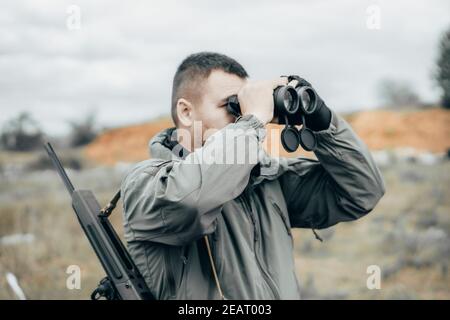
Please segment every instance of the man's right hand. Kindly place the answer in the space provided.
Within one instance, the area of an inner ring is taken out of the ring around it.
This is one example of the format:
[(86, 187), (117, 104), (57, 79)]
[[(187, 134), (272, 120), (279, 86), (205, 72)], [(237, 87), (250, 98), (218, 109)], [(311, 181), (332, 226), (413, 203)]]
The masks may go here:
[(279, 86), (287, 85), (288, 81), (286, 77), (281, 77), (270, 81), (249, 81), (242, 87), (238, 93), (238, 98), (242, 115), (252, 114), (265, 124), (269, 123), (273, 119), (274, 113), (274, 103), (273, 90)]

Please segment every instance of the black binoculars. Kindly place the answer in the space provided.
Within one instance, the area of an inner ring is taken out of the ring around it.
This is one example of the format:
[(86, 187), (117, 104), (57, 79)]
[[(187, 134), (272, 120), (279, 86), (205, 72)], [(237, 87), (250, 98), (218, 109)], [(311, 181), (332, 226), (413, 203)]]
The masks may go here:
[[(274, 118), (278, 118), (278, 124), (284, 124), (285, 127), (281, 133), (281, 141), (284, 149), (290, 152), (295, 152), (300, 144), (306, 151), (313, 151), (316, 146), (316, 138), (313, 131), (306, 126), (305, 115), (310, 115), (315, 112), (318, 104), (318, 96), (314, 89), (310, 86), (300, 86), (296, 88), (289, 85), (276, 87), (273, 92), (274, 104)], [(237, 96), (235, 95), (228, 98), (227, 105), (227, 111), (237, 117), (241, 115), (240, 105)], [(302, 128), (299, 130), (294, 126), (302, 124)]]

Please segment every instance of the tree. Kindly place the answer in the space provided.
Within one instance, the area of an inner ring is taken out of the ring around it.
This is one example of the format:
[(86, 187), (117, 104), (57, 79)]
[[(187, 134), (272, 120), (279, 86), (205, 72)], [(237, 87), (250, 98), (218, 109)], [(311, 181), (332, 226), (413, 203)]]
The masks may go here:
[(75, 147), (84, 145), (89, 143), (94, 140), (97, 135), (97, 131), (95, 127), (96, 117), (95, 113), (91, 112), (86, 118), (78, 122), (70, 121), (69, 123), (71, 127), (71, 137), (70, 141), (71, 146)]
[(18, 115), (17, 117), (10, 120), (4, 125), (0, 137), (1, 144), (6, 150), (21, 151), (29, 151), (41, 147), (43, 134), (37, 123), (29, 113), (23, 112)]
[(444, 34), (441, 39), (439, 46), (439, 56), (436, 64), (437, 70), (435, 77), (437, 83), (442, 90), (442, 94), (441, 101), (442, 105), (446, 108), (450, 108), (450, 27)]
[(385, 79), (380, 82), (378, 89), (380, 97), (383, 99), (385, 104), (391, 106), (412, 106), (420, 104), (420, 99), (418, 95), (414, 92), (409, 83), (390, 79)]

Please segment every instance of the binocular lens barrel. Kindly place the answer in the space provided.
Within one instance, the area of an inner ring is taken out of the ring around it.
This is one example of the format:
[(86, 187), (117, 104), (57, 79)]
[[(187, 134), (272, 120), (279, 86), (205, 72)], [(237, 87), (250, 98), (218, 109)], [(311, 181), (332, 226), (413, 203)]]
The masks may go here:
[(277, 114), (294, 114), (298, 111), (299, 107), (299, 96), (297, 92), (294, 87), (288, 86), (280, 86), (275, 89), (273, 94), (274, 98), (274, 106)]
[[(294, 152), (300, 144), (305, 150), (310, 151), (314, 150), (316, 146), (316, 139), (313, 131), (307, 127), (305, 115), (310, 115), (316, 111), (319, 99), (317, 94), (313, 88), (309, 86), (302, 86), (295, 88), (289, 85), (276, 87), (273, 92), (274, 106), (274, 116), (278, 118), (278, 124), (286, 124), (281, 134), (281, 141), (284, 148), (289, 152)], [(228, 112), (237, 117), (240, 116), (241, 112), (238, 97), (234, 95), (228, 98), (227, 105)], [(303, 124), (302, 128), (299, 130), (294, 126)]]
[(297, 88), (297, 93), (299, 97), (299, 106), (301, 110), (304, 114), (311, 114), (316, 110), (318, 98), (317, 100), (317, 94), (313, 88), (308, 86), (305, 86)]

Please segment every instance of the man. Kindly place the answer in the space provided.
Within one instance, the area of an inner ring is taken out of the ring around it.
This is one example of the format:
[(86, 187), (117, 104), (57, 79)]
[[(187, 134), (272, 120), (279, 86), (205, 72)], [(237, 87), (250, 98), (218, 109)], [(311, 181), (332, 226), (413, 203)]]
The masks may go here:
[[(273, 90), (278, 86), (287, 84), (288, 80), (282, 77), (269, 81), (250, 81), (244, 68), (235, 60), (217, 53), (202, 52), (189, 56), (181, 63), (174, 77), (172, 97), (172, 116), (176, 127), (162, 131), (150, 141), (152, 159), (141, 162), (126, 176), (122, 184), (125, 234), (129, 250), (153, 294), (159, 299), (300, 299), (300, 292), (295, 271), (291, 228), (327, 228), (339, 222), (355, 220), (371, 211), (385, 192), (383, 180), (367, 148), (345, 121), (327, 107), (319, 97), (318, 111), (307, 119), (317, 138), (316, 160), (304, 159), (273, 158), (257, 149), (262, 156), (253, 162), (237, 163), (202, 161), (202, 155), (221, 149), (226, 154), (234, 151), (248, 159), (254, 148), (260, 148), (265, 135), (264, 126), (273, 120), (274, 109)], [(237, 94), (242, 115), (236, 118), (228, 112), (226, 106), (227, 98)], [(308, 83), (298, 77), (289, 84), (295, 86)], [(204, 134), (198, 139), (195, 133), (199, 123)], [(233, 139), (223, 140), (221, 134), (232, 132)]]

